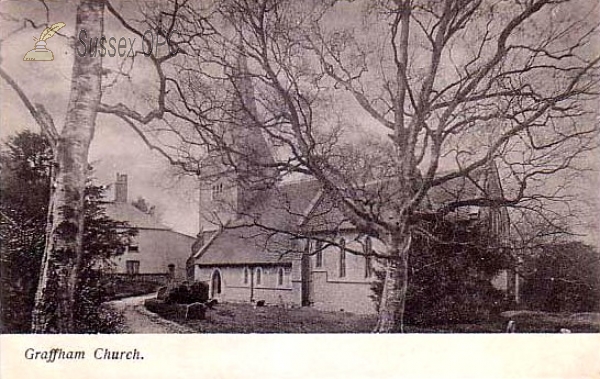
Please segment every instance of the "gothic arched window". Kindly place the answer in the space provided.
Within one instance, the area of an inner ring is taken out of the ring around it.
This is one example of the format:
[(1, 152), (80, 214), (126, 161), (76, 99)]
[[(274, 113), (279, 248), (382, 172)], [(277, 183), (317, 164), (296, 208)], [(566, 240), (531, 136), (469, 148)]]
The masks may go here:
[(316, 250), (315, 257), (315, 267), (320, 268), (323, 266), (323, 253), (322, 249), (323, 245), (321, 241), (316, 241), (315, 246), (315, 252)]
[(371, 277), (372, 273), (372, 258), (370, 254), (372, 253), (372, 242), (370, 237), (366, 237), (364, 248), (365, 258), (365, 278), (367, 278)]
[(256, 285), (261, 285), (262, 283), (262, 268), (258, 267), (257, 269), (256, 267), (255, 278)]
[(345, 239), (342, 238), (339, 243), (340, 248), (339, 263), (339, 277), (345, 277), (346, 275), (346, 254), (345, 243)]

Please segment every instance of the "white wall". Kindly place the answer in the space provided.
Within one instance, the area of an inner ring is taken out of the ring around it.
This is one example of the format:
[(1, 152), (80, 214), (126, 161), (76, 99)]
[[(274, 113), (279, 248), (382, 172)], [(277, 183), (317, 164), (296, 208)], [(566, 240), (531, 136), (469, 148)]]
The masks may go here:
[(116, 273), (126, 273), (126, 263), (128, 260), (139, 261), (140, 265), (139, 272), (145, 274), (160, 274), (167, 273), (169, 264), (175, 264), (175, 277), (178, 279), (185, 279), (186, 275), (186, 261), (191, 253), (191, 246), (195, 238), (168, 230), (139, 229), (137, 236), (134, 237), (134, 244), (138, 244), (138, 252), (130, 252), (128, 251), (121, 255), (113, 258), (116, 268)]

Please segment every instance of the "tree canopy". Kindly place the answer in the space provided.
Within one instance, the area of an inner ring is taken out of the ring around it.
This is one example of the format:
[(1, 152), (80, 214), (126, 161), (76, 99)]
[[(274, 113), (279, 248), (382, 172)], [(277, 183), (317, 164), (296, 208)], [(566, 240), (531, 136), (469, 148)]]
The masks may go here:
[[(1, 219), (0, 230), (2, 241), (1, 261), (2, 273), (2, 318), (3, 332), (30, 332), (34, 297), (38, 284), (47, 230), (48, 205), (50, 196), (52, 153), (48, 142), (42, 134), (25, 131), (10, 137), (0, 156), (2, 179), (0, 183), (0, 205)], [(125, 223), (112, 220), (106, 215), (102, 206), (103, 187), (88, 184), (86, 190), (83, 244), (85, 253), (78, 281), (78, 298), (76, 303), (77, 326), (73, 332), (84, 333), (109, 332), (117, 320), (114, 315), (101, 309), (101, 303), (107, 299), (107, 278), (100, 267), (110, 266), (110, 258), (123, 252), (129, 240), (136, 232)]]

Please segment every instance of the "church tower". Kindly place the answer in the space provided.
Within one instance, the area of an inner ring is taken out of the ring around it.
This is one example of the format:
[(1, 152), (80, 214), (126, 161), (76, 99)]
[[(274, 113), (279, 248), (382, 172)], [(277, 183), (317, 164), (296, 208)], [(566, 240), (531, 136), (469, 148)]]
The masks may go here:
[(225, 109), (222, 124), (218, 126), (221, 142), (225, 146), (221, 149), (213, 148), (208, 153), (208, 159), (204, 160), (200, 175), (200, 233), (218, 229), (231, 220), (245, 213), (266, 194), (267, 190), (274, 185), (276, 178), (275, 162), (267, 141), (260, 127), (252, 79), (249, 73), (245, 52), (240, 42), (234, 66), (225, 73), (227, 77)]

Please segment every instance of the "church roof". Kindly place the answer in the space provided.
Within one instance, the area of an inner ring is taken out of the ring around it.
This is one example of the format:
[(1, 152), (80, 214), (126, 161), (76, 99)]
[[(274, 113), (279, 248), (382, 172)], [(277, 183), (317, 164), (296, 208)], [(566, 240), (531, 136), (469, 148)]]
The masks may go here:
[(195, 254), (196, 262), (201, 265), (236, 265), (259, 264), (285, 264), (301, 255), (295, 239), (292, 235), (276, 232), (276, 230), (286, 229), (292, 232), (297, 229), (320, 193), (320, 184), (314, 180), (304, 180), (302, 181), (283, 183), (267, 192), (260, 202), (256, 202), (244, 215), (226, 225), (223, 229), (207, 241)]
[(298, 257), (300, 252), (296, 251), (292, 239), (282, 234), (269, 234), (264, 229), (257, 226), (240, 226), (242, 227), (224, 228), (201, 249), (199, 258), (196, 262), (201, 265), (216, 265), (285, 264), (291, 262), (292, 259)]
[[(284, 264), (301, 255), (294, 234), (301, 228), (304, 233), (314, 233), (338, 231), (355, 228), (344, 215), (339, 204), (332, 198), (323, 194), (322, 187), (316, 179), (284, 183), (268, 191), (243, 215), (237, 219), (233, 220), (211, 238), (195, 253), (196, 263), (202, 265)], [(462, 177), (453, 179), (430, 190), (424, 203), (424, 207), (434, 212), (443, 205), (456, 200), (475, 197), (488, 189), (489, 173), (485, 170), (479, 170), (471, 174), (471, 179)], [(397, 192), (391, 184), (374, 183), (365, 187), (371, 192), (375, 192), (377, 196), (392, 196)], [(276, 232), (284, 230), (290, 234)]]
[[(194, 254), (197, 264), (208, 265), (284, 264), (301, 255), (298, 249), (297, 239), (294, 234), (299, 232), (310, 233), (335, 232), (354, 228), (334, 199), (324, 194), (320, 183), (315, 178), (299, 181), (283, 183), (262, 193), (243, 215), (232, 221), (206, 241)], [(502, 191), (497, 171), (491, 174), (490, 170), (481, 168), (472, 172), (469, 178), (461, 177), (453, 179), (431, 189), (423, 203), (424, 210), (435, 212), (449, 202), (481, 196), (484, 192), (495, 191)], [(387, 197), (393, 199), (397, 194), (397, 189), (392, 180), (385, 182), (374, 182), (357, 191), (364, 191), (365, 196), (377, 196), (380, 202)], [(492, 192), (486, 196), (496, 196)]]
[[(499, 178), (493, 177), (487, 169), (482, 168), (473, 171), (468, 177), (457, 177), (430, 189), (423, 202), (424, 211), (436, 212), (443, 206), (455, 201), (475, 198), (479, 196), (493, 197), (494, 193), (484, 193), (496, 190), (501, 192), (501, 188), (488, 185), (488, 181), (496, 179), (499, 184)], [(329, 196), (324, 195), (312, 210), (303, 227), (305, 233), (316, 233), (340, 231), (354, 228), (354, 226), (342, 211), (342, 206)], [(369, 183), (362, 189), (365, 199), (371, 198), (374, 203), (385, 204), (389, 198), (391, 202), (397, 195), (397, 187), (392, 180)], [(380, 210), (382, 217), (386, 217), (386, 209)], [(439, 178), (451, 172), (439, 172)], [(362, 196), (359, 194), (354, 194), (354, 198)], [(390, 212), (390, 219), (394, 215)]]

